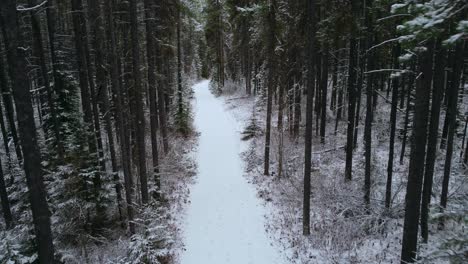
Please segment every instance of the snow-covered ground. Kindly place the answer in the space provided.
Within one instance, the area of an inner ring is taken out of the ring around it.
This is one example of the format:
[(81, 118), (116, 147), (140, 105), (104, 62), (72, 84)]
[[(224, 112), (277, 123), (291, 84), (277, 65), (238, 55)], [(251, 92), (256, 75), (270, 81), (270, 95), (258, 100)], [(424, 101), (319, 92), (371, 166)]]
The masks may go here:
[(239, 124), (226, 110), (221, 99), (216, 99), (209, 89), (209, 81), (204, 81), (194, 85), (195, 97), (195, 126), (200, 134), (198, 154), (198, 181), (192, 188), (190, 198), (191, 202), (187, 214), (184, 234), (185, 250), (181, 257), (181, 264), (226, 264), (230, 263), (237, 264), (285, 264), (279, 252), (272, 244), (265, 230), (265, 214), (268, 212), (257, 197), (255, 188), (243, 177), (245, 169), (240, 157), (244, 146), (240, 139)]

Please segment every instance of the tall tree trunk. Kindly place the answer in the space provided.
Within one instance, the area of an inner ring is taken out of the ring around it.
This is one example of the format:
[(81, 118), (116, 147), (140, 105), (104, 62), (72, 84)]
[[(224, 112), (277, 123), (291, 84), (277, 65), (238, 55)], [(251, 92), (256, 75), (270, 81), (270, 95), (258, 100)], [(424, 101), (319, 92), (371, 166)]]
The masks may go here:
[[(91, 165), (95, 166), (99, 164), (98, 160), (99, 156), (95, 130), (93, 124), (93, 112), (91, 104), (92, 97), (89, 89), (88, 66), (86, 52), (87, 41), (85, 36), (84, 25), (83, 8), (81, 0), (72, 0), (72, 15), (76, 53), (78, 67), (81, 96), (81, 100), (83, 112), (83, 117), (85, 125), (87, 128), (87, 132), (89, 153), (93, 156), (92, 158), (96, 163)], [(95, 172), (93, 177), (94, 191), (97, 215), (98, 220), (101, 219), (101, 214), (103, 213), (103, 209), (98, 198), (101, 187), (101, 177), (100, 172)]]
[(306, 116), (305, 147), (304, 175), (303, 204), (303, 235), (310, 235), (310, 212), (311, 182), (312, 135), (313, 115), (313, 97), (315, 81), (315, 73), (314, 64), (316, 43), (315, 45), (316, 37), (316, 2), (313, 0), (307, 1), (306, 8), (306, 25), (307, 31), (306, 42), (307, 58), (306, 56), (307, 78), (307, 91)]
[(405, 201), (405, 212), (403, 233), (401, 263), (414, 262), (416, 257), (418, 229), (420, 211), (421, 191), (424, 167), (425, 153), (427, 134), (427, 126), (431, 83), (432, 79), (432, 64), (433, 42), (432, 40), (427, 43), (427, 50), (420, 54), (419, 67), (422, 73), (417, 80), (415, 102), (415, 111), (413, 119), (413, 127), (409, 171), (406, 196)]
[(345, 180), (352, 180), (352, 165), (354, 141), (355, 112), (356, 106), (356, 73), (357, 75), (356, 66), (356, 53), (357, 45), (354, 30), (352, 31), (350, 38), (349, 66), (348, 70), (349, 72), (348, 81), (348, 122), (347, 135), (346, 152), (345, 175)]
[(328, 43), (325, 43), (325, 45), (322, 57), (322, 65), (321, 86), (321, 116), (320, 133), (321, 143), (324, 144), (325, 142), (326, 125), (327, 105), (327, 100), (328, 78), (328, 70), (329, 52)]
[[(10, 161), (9, 138), (8, 134), (4, 119), (4, 115), (2, 106), (2, 103), (0, 103), (0, 124), (2, 135), (4, 148), (9, 161)], [(3, 60), (1, 55), (0, 57), (0, 93), (4, 96), (5, 91), (9, 90), (8, 89), (7, 82), (4, 71), (3, 66)], [(3, 54), (3, 51), (1, 41), (0, 42), (0, 54)], [(7, 107), (5, 103), (5, 101), (3, 101), (3, 107)]]
[(428, 237), (428, 223), (429, 207), (431, 199), (433, 178), (437, 149), (437, 142), (439, 126), (440, 113), (441, 103), (444, 81), (445, 55), (445, 50), (442, 46), (441, 40), (439, 39), (436, 44), (436, 50), (433, 81), (432, 100), (430, 121), (429, 126), (429, 131), (426, 157), (424, 175), (423, 189), (421, 207), (421, 219), (420, 223), (421, 227), (421, 235), (425, 243), (427, 243)]
[[(442, 189), (440, 201), (441, 212), (443, 213), (447, 206), (448, 196), (448, 192), (451, 169), (454, 144), (454, 138), (456, 131), (456, 125), (458, 110), (457, 111), (458, 98), (458, 94), (460, 83), (461, 72), (463, 64), (463, 60), (459, 59), (463, 57), (464, 50), (467, 51), (468, 45), (466, 42), (459, 41), (456, 46), (455, 51), (455, 58), (453, 67), (451, 87), (450, 88), (449, 101), (452, 101), (448, 108), (449, 114), (446, 116), (450, 118), (448, 126), (447, 146), (446, 153), (446, 157), (444, 167), (444, 174), (442, 184)], [(443, 227), (444, 223), (444, 218), (442, 217), (439, 224), (439, 228)]]
[(183, 97), (182, 71), (182, 64), (181, 41), (181, 25), (182, 21), (181, 14), (181, 3), (182, 2), (178, 1), (177, 14), (177, 88), (178, 86), (177, 93), (177, 113), (179, 121), (179, 129), (183, 129), (180, 131), (185, 134), (186, 133), (185, 128), (186, 122), (184, 114)]
[(131, 25), (132, 59), (133, 70), (134, 86), (136, 106), (136, 121), (137, 125), (136, 130), (136, 137), (138, 153), (138, 168), (141, 190), (142, 201), (145, 205), (148, 201), (148, 189), (146, 165), (145, 123), (143, 107), (143, 98), (141, 85), (140, 62), (140, 53), (138, 35), (137, 6), (137, 0), (130, 0), (130, 19)]
[[(22, 152), (19, 140), (15, 120), (14, 105), (12, 98), (11, 91), (8, 87), (8, 83), (5, 77), (3, 67), (2, 65), (6, 65), (3, 62), (3, 56), (0, 56), (0, 80), (4, 85), (0, 86), (3, 100), (5, 108), (7, 120), (13, 140), (18, 161), (21, 161), (23, 158)], [(10, 45), (10, 42), (5, 23), (3, 15), (0, 15), (0, 25), (2, 32), (4, 46), (6, 51)], [(10, 79), (13, 83), (14, 75), (14, 71), (8, 66), (8, 71)], [(8, 65), (12, 65), (11, 59), (7, 56)], [(0, 52), (1, 50), (1, 43), (0, 45)]]
[[(390, 124), (390, 133), (389, 154), (387, 166), (387, 179), (386, 183), (385, 206), (386, 208), (390, 208), (391, 204), (392, 196), (393, 167), (394, 165), (394, 148), (396, 129), (396, 125), (398, 102), (398, 98), (399, 80), (396, 76), (391, 80), (392, 86), (392, 99), (391, 103)], [(401, 48), (400, 44), (394, 44), (393, 49), (393, 69), (399, 69), (399, 57), (401, 52)]]
[(46, 198), (47, 195), (43, 181), (43, 176), (40, 151), (37, 143), (37, 139), (34, 115), (29, 88), (29, 81), (25, 73), (28, 72), (27, 67), (26, 53), (22, 33), (17, 22), (20, 20), (16, 12), (16, 1), (12, 0), (4, 0), (0, 2), (0, 9), (3, 13), (1, 17), (5, 18), (5, 26), (10, 41), (7, 50), (9, 59), (12, 72), (13, 93), (15, 100), (17, 115), (19, 134), (21, 141), (21, 145), (24, 152), (24, 168), (29, 193), (28, 191), (32, 213), (38, 253), (38, 258), (40, 263), (55, 263), (54, 256), (54, 249), (51, 229), (50, 214)]
[(154, 11), (154, 2), (148, 0), (144, 0), (146, 24), (146, 48), (148, 64), (148, 83), (150, 107), (150, 117), (151, 139), (152, 152), (153, 174), (154, 179), (157, 186), (156, 197), (159, 197), (161, 188), (160, 184), (158, 146), (157, 132), (158, 128), (158, 113), (156, 85), (157, 85), (156, 74), (155, 36), (154, 35), (156, 31)]
[(278, 111), (278, 131), (279, 135), (278, 150), (278, 178), (282, 178), (283, 164), (283, 150), (284, 140), (283, 121), (284, 103), (284, 92), (285, 88), (282, 84), (286, 81), (282, 81), (279, 86)]
[[(82, 28), (87, 71), (87, 75), (89, 87), (90, 100), (92, 105), (92, 114), (94, 127), (94, 131), (97, 144), (97, 156), (100, 173), (106, 174), (107, 170), (105, 161), (103, 143), (101, 131), (99, 101), (99, 89), (103, 88), (102, 84), (105, 83), (105, 73), (103, 70), (103, 65), (96, 65), (96, 68), (100, 68), (99, 71), (100, 76), (94, 75), (94, 70), (91, 58), (91, 54), (88, 43), (88, 30), (87, 21), (93, 21), (94, 17), (90, 17), (89, 13), (87, 18), (84, 15), (84, 9), (82, 8), (83, 12), (82, 17)], [(100, 224), (104, 216), (104, 209), (99, 200), (96, 209), (97, 212), (96, 223)], [(95, 192), (100, 201), (100, 194), (102, 186), (101, 178), (96, 177), (93, 179), (94, 183)], [(103, 61), (102, 51), (101, 54), (95, 54), (102, 57), (95, 60)], [(95, 28), (98, 26), (93, 23), (89, 23)], [(91, 32), (94, 32), (93, 27), (91, 27)]]
[(294, 132), (293, 134), (296, 139), (299, 135), (300, 124), (302, 115), (301, 110), (301, 103), (302, 97), (301, 99), (302, 93), (301, 88), (301, 84), (295, 82), (294, 87), (294, 124), (293, 128)]
[[(113, 6), (112, 0), (106, 0), (105, 3), (107, 14), (108, 31), (110, 46), (109, 52), (111, 81), (112, 89), (116, 99), (114, 102), (115, 106), (115, 110), (117, 114), (118, 130), (120, 133), (120, 140), (121, 160), (124, 176), (126, 201), (127, 205), (127, 213), (130, 231), (133, 235), (135, 232), (135, 227), (133, 221), (133, 180), (129, 164), (131, 162), (129, 157), (128, 146), (128, 131), (124, 123), (123, 106), (123, 99), (121, 83), (119, 80), (119, 69), (120, 65), (117, 60), (118, 56), (117, 47), (116, 33), (114, 29)], [(116, 183), (116, 189), (118, 195), (120, 192), (120, 186), (118, 174), (114, 174), (114, 180)]]
[[(370, 206), (371, 180), (371, 168), (372, 135), (373, 105), (374, 100), (373, 96), (375, 88), (375, 78), (374, 74), (369, 74), (366, 86), (366, 112), (364, 133), (365, 149), (365, 169), (364, 192), (364, 200), (366, 204), (368, 211)], [(371, 47), (374, 41), (375, 35), (373, 24), (373, 19), (371, 11), (373, 2), (371, 0), (367, 0), (365, 7), (365, 19), (367, 30), (367, 40), (366, 47)], [(367, 70), (370, 71), (374, 70), (377, 58), (377, 57), (374, 51), (370, 51), (372, 52), (367, 52)]]
[(117, 196), (117, 201), (120, 219), (122, 220), (121, 204), (122, 196), (120, 192), (120, 183), (118, 177), (118, 172), (115, 147), (114, 136), (112, 128), (111, 113), (108, 90), (106, 80), (106, 68), (104, 59), (105, 57), (104, 51), (105, 47), (105, 36), (103, 25), (103, 15), (101, 11), (101, 2), (97, 0), (88, 0), (88, 6), (90, 13), (90, 17), (95, 20), (90, 23), (94, 25), (92, 40), (92, 44), (94, 48), (95, 54), (96, 80), (96, 100), (100, 101), (101, 105), (100, 109), (103, 117), (108, 139), (111, 162), (112, 173)]
[[(47, 98), (48, 103), (52, 129), (55, 139), (55, 143), (59, 162), (62, 163), (64, 156), (64, 147), (61, 139), (59, 123), (57, 119), (57, 112), (55, 106), (54, 97), (54, 93), (50, 86), (48, 71), (46, 64), (45, 51), (43, 47), (42, 40), (42, 36), (40, 22), (38, 17), (36, 16), (35, 11), (31, 11), (31, 18), (32, 32), (34, 41), (34, 45), (36, 45), (38, 52), (40, 68), (43, 80), (44, 86), (46, 90)], [(35, 0), (29, 0), (29, 5), (33, 6), (37, 5)]]
[(266, 118), (265, 145), (264, 154), (264, 175), (269, 175), (270, 156), (271, 132), (272, 105), (273, 98), (273, 94), (275, 90), (275, 67), (276, 59), (275, 61), (276, 31), (276, 0), (271, 0), (269, 8), (268, 21), (269, 26), (267, 54), (268, 54), (268, 64), (267, 68), (268, 72), (267, 109)]

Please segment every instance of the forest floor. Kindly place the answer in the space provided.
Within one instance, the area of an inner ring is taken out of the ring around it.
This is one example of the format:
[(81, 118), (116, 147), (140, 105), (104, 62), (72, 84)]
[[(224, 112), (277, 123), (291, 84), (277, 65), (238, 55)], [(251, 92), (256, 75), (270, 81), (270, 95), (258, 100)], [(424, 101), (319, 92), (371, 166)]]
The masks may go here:
[(255, 188), (243, 177), (245, 168), (240, 156), (246, 145), (241, 139), (240, 131), (242, 127), (227, 111), (221, 99), (216, 98), (209, 89), (209, 81), (202, 81), (193, 87), (195, 94), (195, 129), (200, 133), (197, 157), (198, 167), (197, 181), (191, 189), (189, 208), (187, 214), (184, 234), (185, 244), (185, 251), (181, 254), (180, 264), (197, 264), (201, 263), (212, 264), (244, 263), (261, 264), (283, 264), (279, 251), (273, 247), (265, 228), (265, 216), (267, 210), (256, 196)]

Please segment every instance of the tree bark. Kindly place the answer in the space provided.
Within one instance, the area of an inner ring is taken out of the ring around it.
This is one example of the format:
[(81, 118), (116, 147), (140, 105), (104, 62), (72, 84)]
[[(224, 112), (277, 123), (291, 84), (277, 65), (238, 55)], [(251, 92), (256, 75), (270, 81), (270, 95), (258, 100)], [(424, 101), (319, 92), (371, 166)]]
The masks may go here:
[[(128, 144), (128, 130), (124, 123), (125, 118), (123, 114), (123, 99), (121, 83), (119, 80), (119, 71), (118, 69), (120, 66), (117, 59), (118, 58), (116, 34), (114, 27), (113, 8), (112, 0), (106, 0), (105, 2), (107, 13), (108, 32), (110, 45), (110, 50), (109, 48), (110, 56), (109, 55), (111, 71), (110, 72), (112, 89), (116, 100), (114, 101), (116, 114), (117, 114), (118, 130), (120, 133), (120, 139), (121, 161), (123, 169), (125, 186), (125, 192), (127, 208), (127, 214), (129, 225), (130, 233), (135, 234), (135, 227), (133, 221), (134, 216), (133, 207), (133, 178), (131, 174), (129, 149)], [(120, 192), (120, 186), (118, 174), (114, 174), (114, 180), (116, 183), (116, 189), (118, 195)]]
[(426, 159), (425, 164), (423, 188), (421, 207), (421, 219), (420, 223), (421, 229), (421, 235), (425, 243), (427, 243), (428, 237), (428, 223), (429, 207), (431, 199), (433, 178), (437, 149), (437, 144), (441, 104), (442, 95), (444, 83), (445, 53), (445, 49), (442, 47), (440, 38), (436, 44), (436, 50), (432, 93), (433, 95), (431, 109), (431, 113), (429, 126), (429, 130)]
[(407, 86), (406, 108), (405, 115), (403, 133), (403, 137), (401, 150), (400, 157), (400, 165), (402, 165), (405, 154), (407, 139), (408, 131), (407, 133), (409, 122), (409, 116), (411, 107), (410, 103), (411, 101), (411, 97), (412, 89), (414, 85), (415, 78), (414, 74), (411, 74), (408, 81)]
[(10, 207), (10, 203), (8, 197), (5, 180), (4, 177), (2, 165), (0, 159), (0, 197), (2, 208), (3, 215), (5, 222), (6, 225), (6, 229), (9, 229), (13, 227), (13, 219)]
[(348, 71), (349, 71), (348, 82), (348, 122), (347, 135), (346, 152), (345, 175), (346, 180), (352, 180), (352, 165), (354, 141), (355, 112), (356, 106), (355, 82), (356, 80), (356, 40), (353, 32), (352, 31), (350, 38), (349, 66)]
[(416, 257), (418, 229), (420, 211), (421, 191), (424, 168), (425, 153), (427, 134), (427, 125), (429, 108), (430, 90), (432, 78), (432, 65), (433, 41), (431, 40), (427, 45), (427, 50), (420, 54), (419, 68), (422, 72), (417, 81), (415, 101), (415, 111), (413, 119), (413, 127), (409, 171), (406, 196), (405, 201), (405, 212), (403, 233), (401, 263), (414, 262)]
[(321, 143), (324, 144), (325, 142), (326, 125), (327, 105), (327, 100), (328, 78), (328, 70), (329, 52), (328, 43), (325, 43), (325, 45), (322, 57), (322, 65), (321, 86), (321, 114), (320, 133)]
[[(5, 77), (3, 67), (3, 59), (4, 58), (0, 57), (0, 81), (6, 86), (0, 86), (3, 100), (5, 108), (7, 120), (13, 140), (18, 161), (20, 162), (23, 158), (21, 147), (19, 142), (17, 129), (14, 116), (15, 116), (14, 102), (12, 96), (11, 91), (8, 87), (8, 83)], [(10, 44), (10, 40), (6, 28), (6, 26), (3, 15), (0, 15), (0, 26), (2, 30), (3, 42), (7, 51)], [(14, 79), (14, 71), (8, 66), (8, 73), (12, 83)], [(7, 59), (8, 65), (12, 65), (11, 60), (7, 54)]]
[(46, 198), (47, 195), (43, 181), (43, 176), (40, 151), (38, 147), (34, 115), (29, 88), (29, 81), (25, 73), (28, 72), (27, 68), (26, 51), (22, 48), (25, 44), (23, 40), (22, 32), (19, 27), (16, 9), (16, 1), (12, 0), (4, 0), (0, 2), (0, 9), (3, 13), (2, 16), (5, 20), (5, 27), (10, 41), (7, 49), (12, 73), (13, 92), (16, 107), (19, 133), (22, 148), (24, 152), (24, 167), (33, 219), (38, 253), (38, 258), (40, 263), (55, 263), (54, 256), (54, 249), (51, 229), (50, 214)]
[[(87, 128), (87, 137), (89, 152), (92, 156), (91, 160), (96, 161), (91, 165), (95, 166), (99, 164), (98, 159), (99, 158), (96, 134), (93, 124), (93, 110), (91, 104), (92, 97), (89, 85), (89, 78), (88, 65), (86, 53), (87, 39), (85, 36), (86, 32), (84, 30), (85, 27), (84, 22), (82, 0), (71, 0), (72, 15), (74, 35), (79, 77), (79, 82), (81, 94), (81, 99), (84, 123)], [(94, 173), (93, 179), (97, 218), (101, 219), (102, 208), (98, 198), (101, 187), (101, 176), (99, 171)]]
[[(39, 18), (36, 16), (35, 11), (31, 11), (31, 22), (33, 38), (38, 51), (40, 68), (43, 80), (44, 86), (46, 90), (48, 104), (49, 108), (52, 130), (54, 134), (57, 153), (58, 159), (61, 164), (64, 158), (64, 147), (61, 139), (60, 132), (60, 125), (57, 119), (57, 112), (55, 106), (54, 93), (50, 85), (47, 66), (46, 65), (45, 51), (43, 47), (42, 40), (42, 36)], [(37, 2), (33, 0), (29, 0), (29, 6), (35, 6)]]
[[(454, 144), (454, 138), (456, 131), (456, 122), (458, 112), (457, 108), (458, 102), (458, 94), (460, 83), (461, 72), (463, 64), (463, 60), (459, 59), (463, 57), (463, 50), (467, 50), (468, 46), (467, 43), (463, 43), (462, 41), (459, 41), (456, 46), (455, 51), (455, 58), (453, 67), (451, 87), (450, 88), (450, 95), (449, 101), (452, 101), (449, 105), (448, 113), (447, 117), (450, 118), (448, 122), (448, 129), (447, 142), (446, 157), (444, 167), (444, 172), (442, 184), (442, 189), (440, 201), (441, 212), (443, 213), (447, 206), (448, 196), (448, 192), (451, 169)], [(439, 228), (443, 228), (444, 224), (444, 217), (442, 217), (439, 223)]]
[(266, 123), (265, 138), (264, 161), (264, 175), (269, 175), (270, 156), (271, 132), (272, 105), (273, 98), (273, 94), (275, 90), (275, 67), (276, 59), (275, 61), (276, 31), (276, 0), (272, 0), (269, 7), (268, 22), (269, 27), (267, 52), (268, 56), (268, 67), (267, 65), (268, 73), (268, 77), (267, 104)]
[(158, 146), (157, 132), (158, 128), (158, 113), (156, 85), (157, 85), (156, 74), (155, 36), (154, 35), (156, 31), (155, 22), (154, 9), (153, 2), (149, 0), (144, 0), (146, 24), (146, 48), (148, 64), (148, 83), (150, 107), (150, 117), (151, 139), (152, 152), (153, 174), (157, 189), (155, 194), (157, 198), (160, 196), (160, 190), (161, 186), (160, 184)]
[[(386, 183), (385, 206), (386, 208), (390, 208), (392, 199), (392, 185), (393, 177), (394, 155), (394, 147), (396, 130), (397, 108), (398, 108), (399, 82), (400, 81), (398, 77), (394, 77), (391, 82), (392, 84), (392, 97), (390, 119), (390, 135), (389, 152), (389, 156), (387, 166), (387, 179)], [(399, 57), (401, 52), (401, 48), (400, 44), (395, 44), (393, 47), (393, 66), (394, 70), (399, 68)]]
[(136, 137), (138, 153), (138, 171), (139, 175), (142, 200), (143, 204), (148, 203), (148, 187), (146, 165), (145, 128), (145, 121), (143, 107), (143, 103), (141, 83), (140, 64), (140, 53), (138, 35), (137, 6), (136, 0), (130, 0), (130, 15), (131, 29), (132, 55), (133, 75), (136, 106), (136, 121), (137, 125), (136, 130)]
[(307, 1), (306, 8), (306, 25), (307, 31), (306, 42), (307, 58), (306, 56), (307, 78), (307, 93), (306, 114), (306, 129), (304, 138), (305, 140), (304, 182), (303, 191), (303, 235), (310, 236), (310, 212), (311, 182), (312, 135), (313, 115), (313, 97), (315, 81), (315, 71), (314, 64), (316, 43), (315, 45), (316, 37), (316, 4), (315, 0)]

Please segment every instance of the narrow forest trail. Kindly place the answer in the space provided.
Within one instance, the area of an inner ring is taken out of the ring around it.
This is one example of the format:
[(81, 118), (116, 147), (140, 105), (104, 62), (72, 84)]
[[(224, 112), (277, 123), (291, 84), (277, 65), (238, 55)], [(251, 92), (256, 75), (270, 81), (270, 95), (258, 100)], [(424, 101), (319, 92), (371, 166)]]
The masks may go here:
[(189, 206), (184, 233), (185, 250), (181, 257), (181, 264), (225, 264), (229, 263), (238, 264), (283, 264), (278, 251), (274, 249), (265, 231), (264, 220), (265, 209), (257, 198), (254, 187), (249, 184), (243, 176), (244, 168), (240, 157), (241, 143), (236, 121), (225, 111), (222, 101), (214, 97), (209, 90), (209, 81), (203, 81), (194, 86), (196, 100), (195, 111), (195, 121), (196, 129), (200, 132), (198, 156), (198, 179), (191, 192), (191, 202)]

